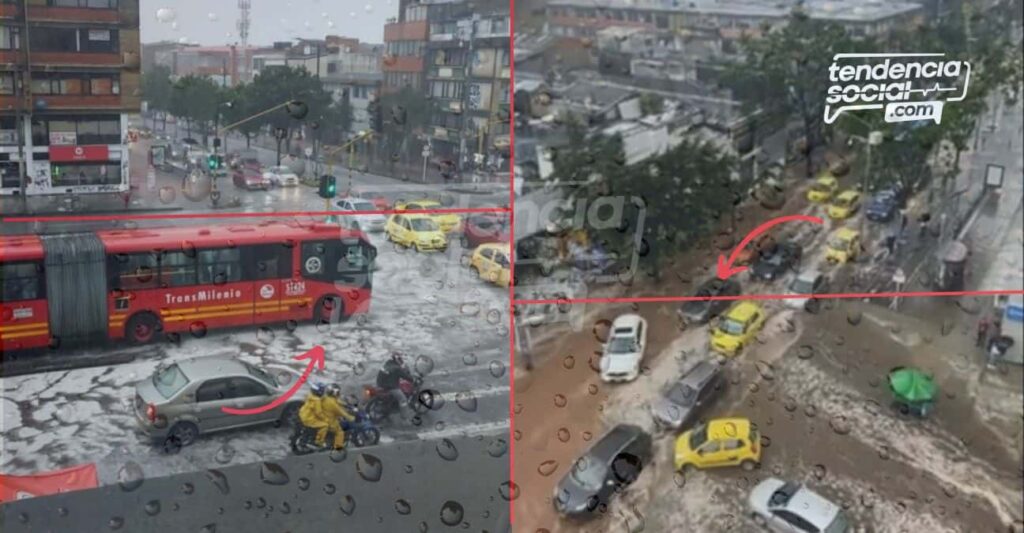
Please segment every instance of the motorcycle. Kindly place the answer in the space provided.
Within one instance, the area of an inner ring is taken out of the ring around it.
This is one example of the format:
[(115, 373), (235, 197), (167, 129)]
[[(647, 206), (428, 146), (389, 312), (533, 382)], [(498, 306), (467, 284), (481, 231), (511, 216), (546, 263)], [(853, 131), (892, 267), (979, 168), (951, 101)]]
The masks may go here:
[[(394, 397), (384, 389), (367, 384), (364, 388), (364, 395), (367, 399), (366, 411), (371, 421), (378, 423), (387, 418), (396, 411), (401, 410)], [(425, 402), (420, 398), (422, 382), (422, 377), (416, 376), (413, 381), (401, 379), (398, 386), (406, 398), (410, 408), (415, 412), (420, 414), (430, 409), (429, 402)]]
[[(379, 442), (381, 435), (379, 430), (364, 410), (360, 410), (358, 406), (346, 404), (346, 409), (356, 418), (352, 422), (342, 419), (339, 423), (346, 434), (346, 443), (351, 442), (358, 448), (375, 445)], [(304, 455), (320, 451), (327, 451), (331, 449), (330, 445), (326, 443), (322, 446), (315, 444), (315, 439), (317, 430), (304, 426), (301, 422), (296, 424), (289, 441), (292, 451), (297, 455)]]

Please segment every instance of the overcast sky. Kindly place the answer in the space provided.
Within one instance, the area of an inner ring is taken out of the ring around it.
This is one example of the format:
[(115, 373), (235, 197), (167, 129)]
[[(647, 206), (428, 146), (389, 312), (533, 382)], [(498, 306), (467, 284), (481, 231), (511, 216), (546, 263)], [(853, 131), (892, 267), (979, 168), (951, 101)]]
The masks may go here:
[[(398, 0), (251, 0), (251, 26), (249, 40), (250, 44), (269, 45), (274, 41), (290, 40), (297, 37), (322, 38), (328, 34), (358, 38), (361, 42), (383, 43), (383, 29), (386, 19), (397, 16)], [(236, 24), (239, 18), (238, 0), (141, 0), (141, 41), (146, 43), (164, 40), (181, 40), (196, 41), (204, 45), (223, 45), (239, 42)]]

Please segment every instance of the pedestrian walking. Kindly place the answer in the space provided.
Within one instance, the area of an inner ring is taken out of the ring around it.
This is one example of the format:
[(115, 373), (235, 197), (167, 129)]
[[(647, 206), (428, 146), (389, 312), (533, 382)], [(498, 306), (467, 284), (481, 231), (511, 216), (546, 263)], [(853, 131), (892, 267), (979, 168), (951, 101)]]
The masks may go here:
[(987, 366), (990, 368), (994, 368), (1001, 359), (1004, 351), (1000, 347), (1000, 345), (997, 341), (997, 337), (993, 336), (989, 342), (989, 348), (987, 356)]
[(976, 330), (976, 347), (984, 347), (988, 339), (988, 335), (991, 324), (988, 316), (983, 316), (978, 322)]

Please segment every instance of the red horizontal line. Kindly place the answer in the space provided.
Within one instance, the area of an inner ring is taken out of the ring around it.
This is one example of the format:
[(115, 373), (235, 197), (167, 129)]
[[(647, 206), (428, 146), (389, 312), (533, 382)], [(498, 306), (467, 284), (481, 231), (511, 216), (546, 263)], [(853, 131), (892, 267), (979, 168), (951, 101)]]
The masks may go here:
[(98, 221), (133, 220), (209, 219), (242, 218), (271, 218), (313, 216), (331, 216), (366, 215), (377, 214), (381, 215), (400, 214), (425, 214), (429, 215), (471, 213), (511, 213), (511, 208), (497, 208), (460, 208), (416, 210), (337, 211), (303, 211), (259, 213), (198, 213), (174, 214), (98, 215), (26, 217), (5, 217), (1, 219), (4, 223), (27, 222), (75, 222)]
[(811, 296), (799, 294), (766, 294), (710, 297), (698, 296), (631, 297), (615, 298), (578, 298), (518, 300), (513, 301), (514, 305), (570, 304), (577, 303), (652, 303), (706, 301), (776, 300), (797, 299), (853, 299), (901, 297), (905, 298), (924, 297), (988, 296), (1003, 295), (1024, 295), (1024, 290), (1016, 289), (1003, 289), (999, 290), (955, 291), (884, 292), (870, 293), (845, 293), (823, 294)]

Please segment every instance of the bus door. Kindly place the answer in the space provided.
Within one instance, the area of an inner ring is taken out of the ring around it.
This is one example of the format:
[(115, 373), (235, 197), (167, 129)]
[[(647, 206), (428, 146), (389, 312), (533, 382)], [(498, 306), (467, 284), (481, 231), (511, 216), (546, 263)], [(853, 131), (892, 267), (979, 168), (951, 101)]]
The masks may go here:
[(243, 263), (249, 270), (247, 278), (253, 280), (254, 296), (254, 310), (253, 317), (256, 324), (272, 322), (280, 322), (288, 320), (287, 309), (282, 303), (287, 281), (291, 278), (292, 268), (292, 256), (294, 247), (283, 244), (263, 244), (243, 247)]
[(107, 339), (108, 325), (107, 284), (103, 282), (107, 276), (106, 251), (100, 239), (93, 233), (44, 235), (41, 238), (45, 251), (45, 270), (50, 328), (50, 335), (63, 343), (91, 342)]

